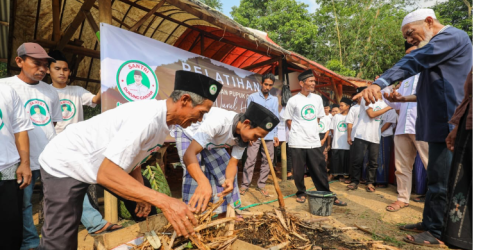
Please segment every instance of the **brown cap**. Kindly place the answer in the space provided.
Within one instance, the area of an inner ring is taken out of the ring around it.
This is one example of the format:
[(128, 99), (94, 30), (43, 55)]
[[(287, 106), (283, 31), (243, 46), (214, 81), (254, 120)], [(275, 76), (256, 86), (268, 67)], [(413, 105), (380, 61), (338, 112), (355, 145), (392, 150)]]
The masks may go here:
[(56, 60), (48, 55), (44, 49), (43, 47), (36, 43), (22, 43), (17, 50), (17, 54), (19, 57), (23, 56), (27, 56), (38, 59), (47, 59), (50, 61), (56, 62)]

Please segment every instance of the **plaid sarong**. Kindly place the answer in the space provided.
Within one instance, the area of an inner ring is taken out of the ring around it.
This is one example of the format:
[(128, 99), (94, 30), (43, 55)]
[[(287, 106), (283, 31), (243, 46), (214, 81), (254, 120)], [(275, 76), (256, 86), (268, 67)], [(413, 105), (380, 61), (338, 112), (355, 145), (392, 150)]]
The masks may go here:
[[(224, 190), (222, 186), (225, 180), (225, 173), (230, 157), (225, 148), (215, 148), (210, 150), (204, 149), (197, 157), (202, 170), (212, 186), (212, 195), (211, 202), (216, 203), (219, 199), (218, 194)], [(177, 148), (183, 169), (182, 199), (186, 204), (191, 199), (198, 185), (196, 181), (191, 176), (186, 169), (183, 159), (184, 154), (193, 139), (186, 134), (180, 126), (176, 126), (174, 132)], [(227, 211), (227, 204), (229, 204), (235, 208), (239, 208), (241, 205), (240, 195), (236, 176), (233, 183), (234, 187), (233, 191), (225, 197), (225, 201), (219, 208), (214, 211), (216, 213), (222, 213)]]

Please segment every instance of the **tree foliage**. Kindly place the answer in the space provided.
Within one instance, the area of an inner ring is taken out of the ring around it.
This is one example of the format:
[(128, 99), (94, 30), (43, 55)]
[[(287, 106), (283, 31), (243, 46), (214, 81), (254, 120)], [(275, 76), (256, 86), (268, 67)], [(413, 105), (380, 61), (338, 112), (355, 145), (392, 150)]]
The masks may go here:
[(312, 21), (312, 15), (307, 11), (308, 5), (294, 0), (242, 0), (239, 7), (235, 6), (232, 9), (231, 14), (234, 20), (244, 26), (267, 32), (269, 37), (278, 44), (283, 47), (303, 55), (308, 55), (312, 53), (315, 40), (314, 39), (317, 32), (317, 27)]
[(449, 0), (449, 1), (437, 4), (433, 8), (436, 14), (439, 21), (444, 25), (450, 25), (457, 28), (465, 31), (469, 36), (472, 42), (473, 38), (473, 9), (472, 11), (473, 1), (471, 0)]
[(212, 8), (216, 9), (220, 11), (222, 11), (222, 6), (223, 6), (221, 2), (219, 1), (221, 0), (198, 0), (201, 2), (211, 7)]

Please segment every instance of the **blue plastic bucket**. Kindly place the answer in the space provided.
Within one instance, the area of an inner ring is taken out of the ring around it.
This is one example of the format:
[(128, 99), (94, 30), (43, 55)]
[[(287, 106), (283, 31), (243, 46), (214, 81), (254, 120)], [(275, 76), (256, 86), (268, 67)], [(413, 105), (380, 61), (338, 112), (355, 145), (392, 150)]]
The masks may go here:
[(336, 194), (328, 191), (307, 191), (306, 194), (307, 194), (309, 209), (311, 214), (319, 216), (330, 216), (331, 214), (333, 205), (336, 198)]

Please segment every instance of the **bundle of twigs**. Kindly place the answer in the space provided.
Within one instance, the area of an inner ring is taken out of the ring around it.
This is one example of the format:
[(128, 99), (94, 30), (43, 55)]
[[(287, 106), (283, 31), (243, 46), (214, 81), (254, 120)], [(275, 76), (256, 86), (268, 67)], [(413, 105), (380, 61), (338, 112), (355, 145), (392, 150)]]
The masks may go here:
[[(228, 249), (237, 237), (234, 231), (234, 226), (235, 214), (227, 214), (227, 217), (222, 219), (212, 220), (215, 210), (225, 201), (222, 197), (218, 202), (214, 204), (210, 203), (208, 207), (204, 213), (194, 214), (198, 222), (198, 226), (194, 228), (195, 232), (195, 236), (183, 237), (177, 237), (170, 223), (165, 226), (156, 232), (161, 241), (162, 245), (159, 249), (162, 250), (180, 250), (194, 247), (203, 250), (223, 250)], [(140, 245), (129, 245), (138, 250), (152, 250), (154, 249), (147, 240), (144, 239), (144, 242)]]

